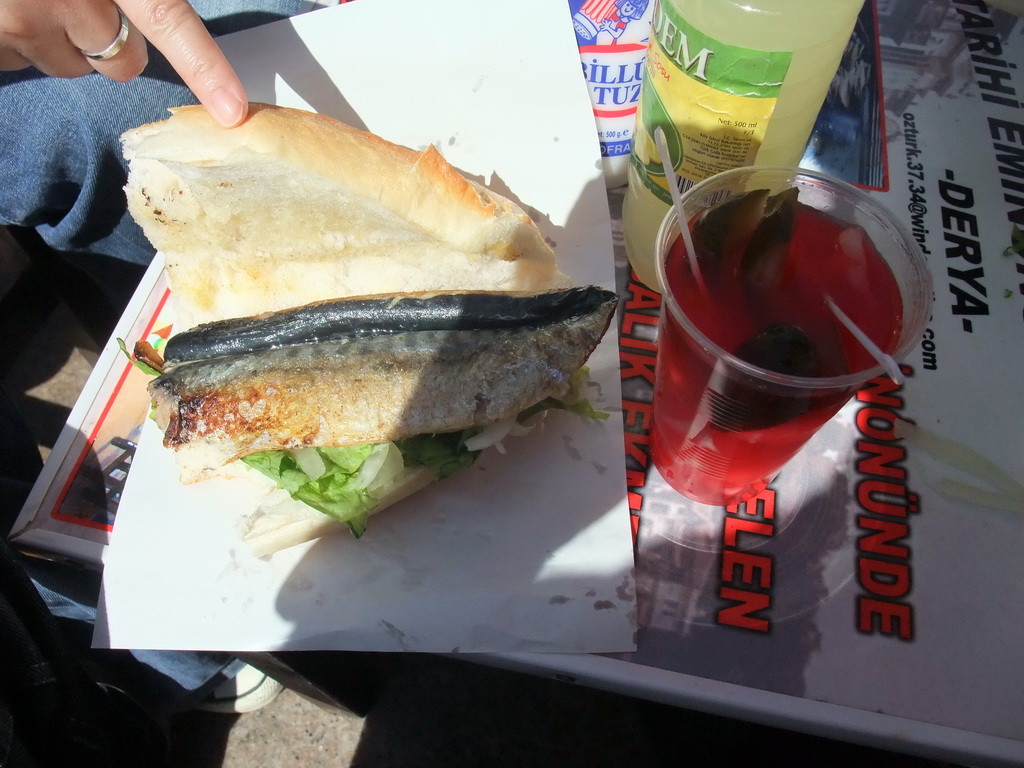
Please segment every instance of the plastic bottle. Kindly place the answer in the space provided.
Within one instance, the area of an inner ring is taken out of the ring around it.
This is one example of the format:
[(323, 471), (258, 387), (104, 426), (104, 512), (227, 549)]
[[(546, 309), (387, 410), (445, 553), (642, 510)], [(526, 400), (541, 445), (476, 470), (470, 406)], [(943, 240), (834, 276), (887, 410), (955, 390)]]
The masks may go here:
[(623, 227), (627, 255), (639, 278), (651, 288), (659, 288), (654, 262), (654, 238), (671, 202), (660, 157), (653, 139), (654, 127), (662, 126), (672, 160), (684, 188), (729, 168), (747, 165), (797, 165), (865, 0), (659, 0), (655, 8), (635, 130), (623, 210)]
[(644, 62), (649, 42), (650, 24), (654, 0), (568, 0), (576, 35), (583, 71), (591, 97), (601, 150), (604, 175), (607, 187), (619, 187), (625, 184)]

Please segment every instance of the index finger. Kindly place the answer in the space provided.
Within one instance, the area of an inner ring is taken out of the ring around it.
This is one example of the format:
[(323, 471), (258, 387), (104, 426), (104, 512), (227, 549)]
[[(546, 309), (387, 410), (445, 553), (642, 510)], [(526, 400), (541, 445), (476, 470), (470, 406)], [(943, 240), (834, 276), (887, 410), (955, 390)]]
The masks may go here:
[(244, 88), (234, 70), (187, 0), (122, 0), (119, 5), (138, 30), (159, 50), (217, 122), (226, 127), (234, 127), (246, 117), (248, 104)]

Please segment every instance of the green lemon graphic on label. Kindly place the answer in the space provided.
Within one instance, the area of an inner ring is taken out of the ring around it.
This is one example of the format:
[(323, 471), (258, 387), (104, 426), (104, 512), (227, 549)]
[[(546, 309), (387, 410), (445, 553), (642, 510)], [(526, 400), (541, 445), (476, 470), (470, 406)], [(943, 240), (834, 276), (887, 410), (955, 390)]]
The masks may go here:
[(648, 87), (643, 89), (639, 114), (644, 130), (639, 132), (636, 153), (646, 174), (650, 176), (664, 177), (665, 173), (658, 150), (653, 138), (655, 129), (661, 127), (665, 135), (666, 145), (674, 168), (678, 169), (683, 161), (683, 145), (678, 131), (654, 88)]

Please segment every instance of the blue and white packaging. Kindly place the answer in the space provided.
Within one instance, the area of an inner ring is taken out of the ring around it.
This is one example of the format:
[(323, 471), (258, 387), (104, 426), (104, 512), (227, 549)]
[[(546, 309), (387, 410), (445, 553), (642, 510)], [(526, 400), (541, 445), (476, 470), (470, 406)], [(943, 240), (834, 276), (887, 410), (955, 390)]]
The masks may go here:
[(590, 94), (599, 138), (606, 182), (609, 187), (625, 185), (634, 125), (650, 32), (654, 0), (568, 0), (575, 30), (584, 74)]

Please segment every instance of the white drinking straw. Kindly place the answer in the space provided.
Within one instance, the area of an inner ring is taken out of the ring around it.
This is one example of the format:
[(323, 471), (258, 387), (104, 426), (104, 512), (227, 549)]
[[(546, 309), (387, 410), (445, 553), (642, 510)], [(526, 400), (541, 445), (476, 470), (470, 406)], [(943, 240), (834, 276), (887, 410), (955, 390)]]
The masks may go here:
[(904, 377), (895, 359), (886, 353), (871, 340), (853, 321), (845, 312), (839, 308), (830, 296), (825, 295), (825, 300), (829, 308), (837, 318), (864, 347), (883, 367), (894, 382), (898, 385), (902, 386), (904, 382)]
[(655, 128), (654, 136), (656, 144), (665, 173), (684, 244), (689, 265), (693, 276), (700, 290), (706, 291), (688, 224), (683, 206), (677, 178), (666, 143), (663, 129), (659, 126)]

